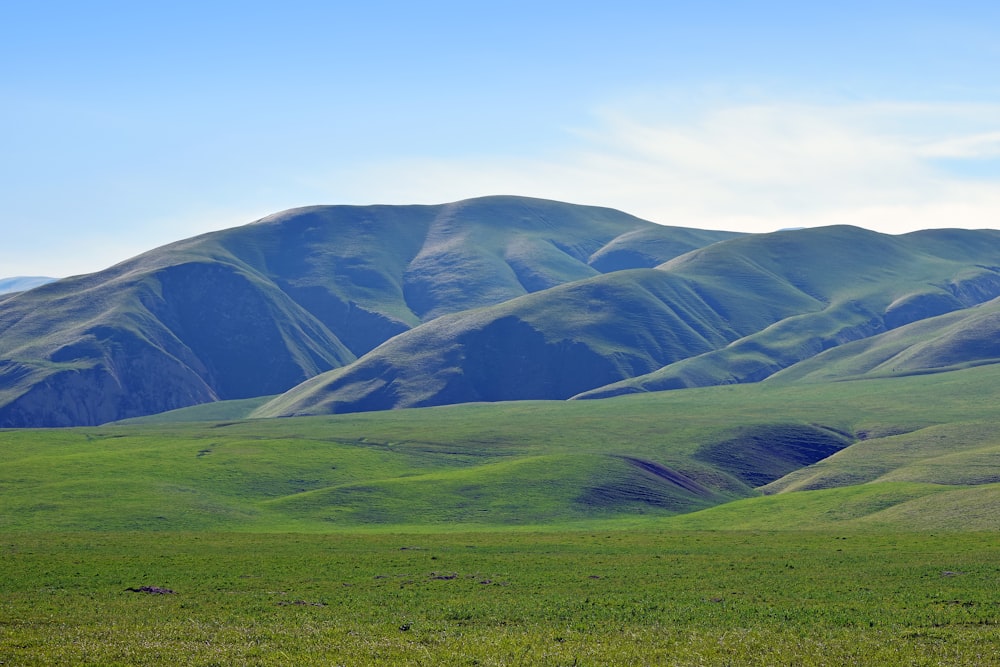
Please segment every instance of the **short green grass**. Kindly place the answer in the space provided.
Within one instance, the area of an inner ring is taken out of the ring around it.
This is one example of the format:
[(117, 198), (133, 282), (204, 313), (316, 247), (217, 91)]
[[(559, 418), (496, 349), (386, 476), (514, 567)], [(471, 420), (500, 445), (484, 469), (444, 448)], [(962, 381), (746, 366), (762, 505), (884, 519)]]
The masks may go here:
[[(0, 662), (19, 665), (370, 665), (707, 665), (983, 665), (1000, 663), (999, 549), (994, 533), (931, 534), (840, 532), (687, 532), (647, 529), (542, 532), (302, 534), (164, 533), (0, 534)], [(126, 590), (155, 585), (175, 592), (159, 595)]]
[[(589, 401), (504, 403), (300, 419), (242, 420), (241, 404), (221, 405), (230, 422), (184, 422), (205, 415), (197, 410), (139, 423), (80, 429), (0, 430), (0, 663), (22, 665), (353, 665), (386, 664), (419, 665), (973, 665), (1000, 664), (1000, 530), (993, 421), (1000, 385), (996, 368), (982, 367), (947, 374), (802, 386), (742, 385)], [(739, 479), (752, 456), (727, 464), (743, 447), (788, 441), (784, 458), (765, 462), (775, 472), (808, 449), (838, 447), (842, 433), (861, 439), (829, 458), (775, 481), (762, 497)], [(162, 595), (126, 590), (146, 586), (174, 590)], [(664, 478), (680, 479), (693, 493), (682, 494)]]
[(878, 483), (790, 493), (745, 499), (670, 518), (667, 522), (671, 527), (702, 530), (773, 530), (856, 529), (875, 526), (896, 531), (902, 526), (912, 529), (953, 532), (959, 530), (1000, 530), (1000, 517), (993, 511), (1000, 485), (961, 487), (933, 484), (897, 483)]
[[(884, 483), (913, 483), (948, 492), (996, 484), (998, 439), (993, 424), (1000, 385), (997, 367), (981, 367), (946, 374), (801, 386), (745, 385), (630, 396), (598, 401), (499, 403), (325, 417), (217, 422), (174, 422), (130, 424), (81, 429), (0, 431), (0, 530), (327, 530), (376, 524), (455, 527), (577, 524), (582, 521), (673, 515), (759, 494), (750, 486), (789, 472), (764, 488), (768, 493), (873, 484), (863, 493), (878, 495)], [(817, 464), (797, 470), (797, 433), (809, 435), (807, 445), (835, 446), (841, 433), (862, 439)], [(990, 492), (951, 495), (955, 530), (965, 528), (961, 516), (979, 517), (993, 506)], [(923, 519), (907, 511), (894, 515), (900, 529), (922, 529)], [(790, 441), (785, 459), (769, 456), (781, 439)], [(755, 459), (767, 468), (765, 478), (747, 474)], [(795, 509), (798, 496), (783, 493), (782, 507)], [(812, 500), (820, 525), (830, 517)], [(766, 454), (740, 458), (747, 445)], [(811, 496), (836, 504), (835, 496)], [(993, 527), (978, 517), (976, 528)]]
[(151, 415), (122, 420), (117, 423), (130, 425), (147, 424), (155, 424), (195, 422), (217, 422), (244, 419), (257, 408), (275, 397), (273, 396), (263, 396), (246, 399), (239, 399), (227, 400), (205, 403)]

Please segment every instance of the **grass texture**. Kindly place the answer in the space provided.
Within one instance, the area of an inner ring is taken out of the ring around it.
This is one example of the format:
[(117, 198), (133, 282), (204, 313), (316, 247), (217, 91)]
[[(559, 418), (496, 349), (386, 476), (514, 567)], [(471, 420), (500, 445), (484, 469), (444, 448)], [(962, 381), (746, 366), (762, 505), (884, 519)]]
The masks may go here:
[(1000, 385), (996, 367), (984, 366), (949, 373), (804, 385), (758, 384), (708, 388), (589, 401), (482, 404), (337, 416), (262, 420), (243, 419), (260, 401), (226, 403), (129, 423), (87, 429), (0, 430), (0, 662), (19, 665), (656, 665), (983, 665), (1000, 663), (997, 456), (994, 416)]
[[(323, 535), (180, 533), (3, 534), (0, 538), (0, 660), (16, 665), (370, 665), (624, 665), (629, 664), (738, 665), (985, 665), (1000, 662), (1000, 604), (995, 595), (1000, 578), (995, 534), (944, 535), (858, 532), (688, 532), (646, 528), (642, 530), (420, 534), (381, 533)], [(143, 587), (172, 593), (143, 593)]]
[[(1000, 446), (993, 424), (999, 388), (996, 366), (985, 366), (945, 374), (796, 386), (740, 385), (576, 402), (512, 402), (294, 419), (182, 422), (182, 412), (166, 416), (167, 424), (142, 423), (78, 429), (0, 431), (5, 464), (0, 471), (0, 530), (261, 530), (324, 531), (373, 526), (435, 526), (453, 529), (481, 526), (547, 526), (686, 514), (743, 498), (748, 513), (767, 506), (772, 528), (781, 528), (779, 508), (787, 508), (793, 525), (878, 521), (906, 529), (939, 527), (991, 529)], [(838, 511), (840, 496), (826, 492), (849, 487), (872, 501), (851, 515)], [(726, 506), (717, 516), (740, 528), (741, 520)]]

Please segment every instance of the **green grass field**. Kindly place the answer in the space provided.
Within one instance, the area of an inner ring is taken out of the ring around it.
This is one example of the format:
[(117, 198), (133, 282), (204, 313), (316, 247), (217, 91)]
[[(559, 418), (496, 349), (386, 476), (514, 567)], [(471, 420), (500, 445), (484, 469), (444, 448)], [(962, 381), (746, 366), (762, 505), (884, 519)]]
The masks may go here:
[[(732, 665), (983, 665), (1000, 663), (999, 547), (994, 533), (933, 534), (841, 532), (691, 532), (664, 530), (648, 525), (643, 529), (541, 532), (304, 534), (163, 533), (19, 533), (0, 536), (0, 661), (17, 665), (291, 665), (607, 665), (611, 664)], [(145, 586), (169, 589), (173, 594), (151, 594), (126, 590)]]
[[(104, 427), (0, 431), (0, 664), (23, 665), (357, 665), (382, 664), (427, 665), (1000, 665), (999, 437), (994, 429), (1000, 370), (986, 366), (943, 374), (793, 386), (776, 382), (628, 396), (598, 401), (502, 403), (296, 419), (245, 420), (259, 401), (229, 403)], [(129, 591), (146, 586), (170, 589), (169, 595)]]
[[(767, 507), (770, 528), (786, 528), (778, 511), (789, 511), (789, 525), (817, 527), (872, 522), (901, 529), (994, 529), (1000, 443), (994, 427), (1000, 382), (998, 366), (987, 366), (944, 374), (796, 386), (764, 383), (628, 396), (598, 401), (500, 403), (295, 419), (182, 422), (180, 412), (165, 416), (165, 421), (77, 429), (0, 431), (4, 462), (0, 472), (0, 530), (176, 530), (323, 531), (383, 526), (420, 526), (447, 530), (518, 526), (559, 526), (679, 515), (714, 507), (710, 528), (742, 528), (756, 507)], [(868, 499), (851, 513), (838, 510), (847, 492)], [(932, 497), (949, 500), (915, 513), (904, 506)], [(735, 507), (719, 504), (749, 498)]]

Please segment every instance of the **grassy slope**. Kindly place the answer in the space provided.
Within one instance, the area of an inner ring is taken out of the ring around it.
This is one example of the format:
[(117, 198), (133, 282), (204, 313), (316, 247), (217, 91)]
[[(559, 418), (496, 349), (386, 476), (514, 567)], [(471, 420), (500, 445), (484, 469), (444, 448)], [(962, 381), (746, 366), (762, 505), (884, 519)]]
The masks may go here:
[(767, 380), (775, 382), (819, 382), (851, 378), (902, 375), (926, 372), (938, 372), (977, 364), (994, 363), (1000, 359), (1000, 300), (994, 300), (978, 306), (937, 316), (909, 324), (885, 333), (829, 350), (777, 373)]
[(396, 337), (354, 364), (317, 377), (267, 404), (255, 414), (262, 417), (374, 410), (467, 402), (527, 399), (564, 399), (594, 387), (648, 371), (692, 354), (712, 350), (801, 309), (813, 307), (813, 299), (775, 283), (774, 289), (750, 292), (725, 286), (710, 290), (655, 269), (618, 272), (528, 295), (495, 306), (441, 318)]
[(246, 399), (224, 400), (195, 405), (145, 416), (119, 420), (115, 424), (126, 425), (159, 424), (201, 422), (217, 422), (247, 419), (258, 408), (265, 403), (274, 398), (274, 396), (262, 396)]
[[(996, 562), (998, 439), (991, 427), (1000, 385), (997, 366), (941, 374), (797, 386), (755, 384), (623, 397), (598, 401), (511, 403), (280, 420), (127, 425), (80, 429), (0, 431), (0, 656), (17, 664), (175, 665), (178, 655), (200, 664), (469, 664), (746, 664), (982, 665), (1000, 661), (997, 633)], [(771, 483), (775, 495), (748, 498), (681, 515), (669, 514), (698, 508), (675, 484), (683, 470), (686, 489), (715, 489), (692, 497), (711, 504), (746, 491), (736, 478), (706, 464), (733, 459), (729, 472), (741, 472), (740, 453), (763, 459), (758, 472), (801, 463), (804, 449), (829, 447), (848, 430), (865, 438), (806, 470)], [(790, 492), (791, 484), (825, 475), (827, 488)], [(831, 465), (854, 475), (852, 486), (832, 486)], [(141, 586), (167, 587), (173, 594), (149, 595), (130, 591)], [(200, 415), (198, 407), (164, 417), (165, 421)], [(233, 416), (250, 407), (234, 401), (225, 407)]]
[(403, 290), (409, 308), (424, 321), (446, 314), (497, 303), (566, 283), (598, 275), (602, 271), (656, 266), (658, 257), (673, 257), (714, 242), (735, 236), (734, 234), (658, 226), (611, 209), (573, 205), (520, 197), (487, 197), (440, 206), (417, 255), (405, 266)]
[(515, 197), (491, 197), (438, 206), (313, 207), (283, 212), (246, 226), (205, 235), (168, 245), (96, 274), (69, 279), (0, 300), (0, 425), (64, 425), (98, 423), (223, 398), (240, 398), (280, 392), (324, 370), (338, 367), (426, 318), (501, 301), (563, 282), (597, 274), (600, 266), (646, 266), (733, 234), (660, 227), (614, 210)]
[(206, 256), (206, 252), (180, 251), (169, 253), (153, 253), (101, 273), (47, 284), (4, 303), (0, 342), (3, 361), (0, 423), (65, 425), (99, 422), (218, 399), (274, 393), (319, 372), (355, 358), (324, 326), (268, 281), (236, 261)]
[[(895, 327), (911, 330), (922, 320), (948, 310), (959, 311), (1000, 293), (1000, 276), (990, 265), (1000, 260), (1000, 236), (991, 232), (941, 232), (892, 237), (847, 226), (735, 238), (690, 252), (663, 265), (660, 271), (624, 272), (592, 278), (425, 324), (397, 337), (351, 365), (312, 379), (261, 408), (257, 416), (319, 414), (447, 404), (483, 400), (594, 398), (633, 392), (757, 381), (823, 352)], [(934, 331), (931, 343), (911, 360), (912, 367), (992, 359), (986, 344), (993, 330), (992, 318), (963, 319), (951, 332)]]
[(673, 529), (694, 530), (897, 530), (942, 531), (997, 531), (1000, 525), (995, 509), (1000, 498), (1000, 483), (972, 487), (913, 483), (875, 483), (813, 491), (806, 491), (741, 500), (668, 519), (663, 524)]
[[(796, 312), (779, 322), (755, 332), (720, 349), (675, 362), (644, 376), (628, 379), (582, 395), (588, 399), (639, 391), (651, 391), (736, 382), (758, 381), (827, 350), (919, 320), (982, 303), (1000, 294), (1000, 275), (995, 268), (1000, 257), (1000, 234), (995, 232), (931, 231), (894, 237), (849, 227), (833, 227), (746, 237), (711, 246), (672, 260), (660, 268), (699, 284), (743, 285), (751, 293), (780, 284), (816, 298), (817, 308)], [(978, 354), (971, 345), (961, 349), (943, 342), (938, 349), (931, 349), (914, 365), (944, 364), (945, 355), (952, 354), (954, 364), (963, 361), (967, 353)], [(860, 352), (861, 345), (849, 349)]]
[[(866, 439), (815, 465), (772, 484), (775, 491), (805, 475), (827, 480), (822, 487), (859, 483), (863, 486), (781, 494), (736, 505), (727, 505), (682, 519), (716, 527), (739, 526), (759, 511), (774, 528), (787, 508), (789, 527), (864, 519), (910, 528), (964, 524), (991, 528), (996, 439), (990, 427), (1000, 386), (997, 367), (989, 366), (937, 375), (798, 386), (738, 385), (580, 402), (515, 402), (348, 415), (208, 424), (127, 425), (62, 431), (0, 431), (5, 461), (0, 480), (0, 529), (126, 529), (336, 530), (362, 526), (407, 524), (430, 526), (563, 524), (669, 515), (752, 494), (739, 465), (739, 454), (768, 442), (772, 458), (761, 459), (770, 482), (802, 465), (802, 442), (830, 443), (816, 434), (861, 433)], [(946, 507), (929, 523), (901, 501), (931, 502), (932, 494), (948, 494)], [(845, 492), (865, 499), (855, 513), (837, 515)]]

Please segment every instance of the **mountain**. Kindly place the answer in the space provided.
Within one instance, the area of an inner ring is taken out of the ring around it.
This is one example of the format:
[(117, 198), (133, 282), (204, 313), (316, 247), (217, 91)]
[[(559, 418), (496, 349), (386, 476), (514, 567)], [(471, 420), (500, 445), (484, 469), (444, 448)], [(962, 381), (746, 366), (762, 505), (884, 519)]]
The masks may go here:
[[(717, 350), (675, 362), (646, 375), (627, 379), (583, 394), (581, 398), (600, 398), (616, 394), (763, 380), (828, 350), (936, 316), (977, 306), (1000, 295), (1000, 231), (931, 230), (892, 237), (851, 227), (833, 227), (755, 236), (686, 254), (659, 268), (701, 282), (725, 281), (755, 290), (777, 283), (816, 298), (815, 308), (791, 315), (775, 324)], [(971, 360), (982, 356), (970, 346), (957, 356)], [(927, 357), (926, 362), (933, 366), (941, 361)], [(847, 355), (861, 346), (844, 348)], [(784, 375), (793, 378), (795, 370)]]
[(254, 417), (340, 413), (476, 402), (605, 398), (621, 394), (748, 382), (805, 383), (861, 377), (937, 372), (998, 361), (1000, 282), (1000, 231), (931, 230), (895, 236), (844, 226), (747, 235), (659, 226), (615, 210), (503, 195), (422, 206), (314, 206), (277, 213), (254, 223), (169, 244), (95, 274), (70, 278), (0, 297), (0, 427), (93, 425), (222, 400), (258, 399)]
[(100, 272), (57, 281), (30, 291), (0, 296), (0, 427), (94, 425), (206, 402), (278, 394), (327, 370), (343, 367), (401, 333), (450, 314), (490, 306), (611, 271), (653, 267), (676, 256), (738, 235), (660, 226), (611, 209), (516, 197), (488, 197), (434, 206), (316, 206), (282, 212), (241, 227), (198, 236), (159, 248)]
[(717, 305), (735, 296), (725, 289), (700, 291), (701, 287), (662, 271), (649, 269), (624, 271), (565, 285), (488, 307), (445, 316), (399, 335), (351, 365), (313, 378), (254, 412), (259, 417), (379, 410), (467, 402), (530, 399), (567, 399), (590, 388), (649, 372), (675, 360), (718, 348), (810, 305), (810, 299), (793, 293), (777, 298), (769, 292), (739, 294), (742, 317), (731, 317)]
[[(946, 313), (967, 313), (969, 317), (945, 332), (910, 365), (959, 364), (999, 359), (985, 345), (997, 331), (986, 311), (971, 308), (1000, 295), (1000, 232), (935, 231), (893, 236), (843, 226), (735, 237), (686, 253), (652, 269), (622, 271), (577, 281), (487, 307), (443, 317), (403, 333), (349, 365), (318, 376), (263, 405), (253, 415), (266, 417), (392, 409), (466, 402), (535, 399), (599, 398), (625, 393), (758, 381), (841, 346), (849, 357), (847, 344)], [(971, 338), (979, 342), (959, 345), (947, 341)]]
[(69, 430), (17, 429), (0, 431), (4, 449), (2, 524), (12, 530), (172, 529), (327, 530), (330, 526), (409, 525), (521, 525), (630, 520), (646, 513), (678, 528), (876, 528), (996, 530), (1000, 481), (994, 415), (1000, 375), (1000, 231), (932, 230), (892, 236), (846, 226), (745, 235), (662, 227), (607, 209), (512, 197), (492, 197), (436, 206), (312, 207), (283, 212), (247, 225), (169, 244), (103, 271), (0, 296), (0, 426), (96, 424), (126, 418), (128, 422)]
[(24, 291), (56, 280), (55, 278), (36, 276), (27, 277), (26, 275), (20, 277), (4, 278), (0, 280), (0, 295)]

